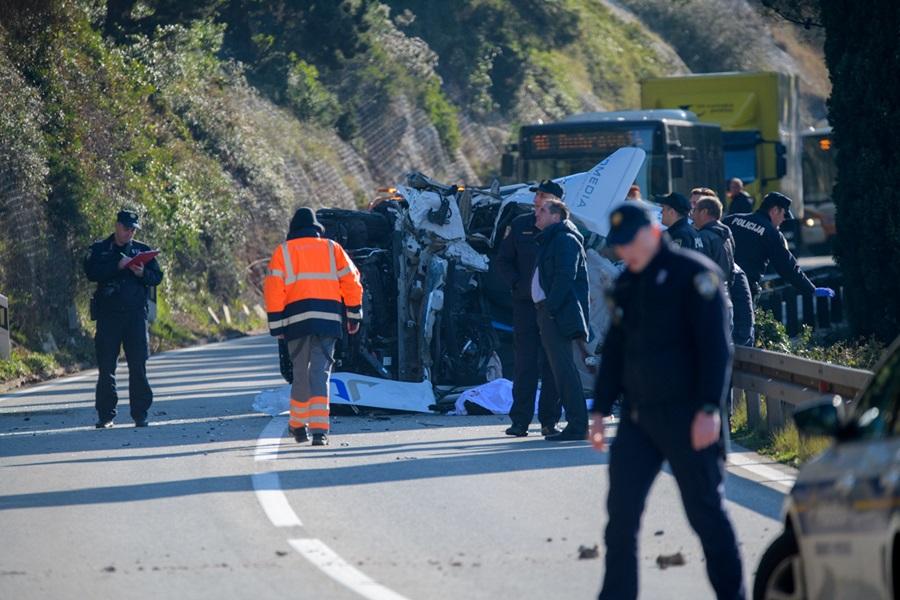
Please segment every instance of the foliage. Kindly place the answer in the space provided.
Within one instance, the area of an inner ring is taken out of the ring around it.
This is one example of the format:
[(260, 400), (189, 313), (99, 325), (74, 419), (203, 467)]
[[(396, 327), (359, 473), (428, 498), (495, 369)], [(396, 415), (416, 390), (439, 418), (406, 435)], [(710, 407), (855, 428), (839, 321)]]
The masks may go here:
[(9, 359), (0, 359), (0, 383), (9, 381), (29, 376), (49, 376), (57, 373), (59, 366), (53, 356), (45, 353), (32, 352), (17, 346), (13, 350)]
[(886, 346), (875, 337), (851, 339), (848, 331), (841, 329), (820, 333), (815, 332), (810, 326), (804, 325), (799, 335), (794, 338), (789, 337), (785, 326), (775, 319), (772, 312), (757, 308), (755, 316), (756, 320), (756, 347), (777, 352), (791, 354), (814, 360), (860, 369), (872, 369), (880, 358)]
[[(833, 86), (833, 93), (828, 101), (829, 119), (837, 152), (838, 179), (834, 191), (837, 227), (842, 233), (838, 236), (835, 253), (844, 275), (849, 319), (856, 335), (873, 335), (888, 343), (900, 333), (900, 213), (900, 148), (896, 142), (894, 129), (883, 124), (900, 122), (900, 80), (885, 73), (896, 73), (900, 66), (896, 32), (900, 30), (900, 4), (892, 0), (874, 0), (861, 9), (858, 5), (836, 0), (821, 0), (821, 17), (826, 30), (825, 56)], [(866, 192), (861, 194), (859, 187), (864, 181)]]

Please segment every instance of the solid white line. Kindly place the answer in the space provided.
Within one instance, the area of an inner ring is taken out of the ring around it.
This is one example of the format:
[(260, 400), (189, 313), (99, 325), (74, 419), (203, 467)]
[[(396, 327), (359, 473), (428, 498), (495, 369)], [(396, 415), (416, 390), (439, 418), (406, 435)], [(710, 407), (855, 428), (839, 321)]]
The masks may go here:
[(311, 563), (333, 579), (361, 596), (370, 600), (407, 600), (405, 597), (376, 582), (345, 561), (318, 538), (290, 539), (289, 544)]
[[(252, 477), (253, 485), (257, 498), (273, 525), (277, 527), (295, 527), (302, 526), (300, 519), (290, 506), (284, 493), (281, 488), (279, 474), (273, 471), (255, 473)], [(286, 419), (280, 418), (273, 418), (262, 431), (258, 438), (255, 451), (255, 461), (259, 462), (270, 461), (277, 459), (281, 437), (286, 427)]]
[(280, 486), (280, 480), (277, 472), (264, 472), (253, 474), (252, 479), (257, 498), (273, 525), (277, 527), (297, 527), (302, 526), (300, 519), (290, 506)]

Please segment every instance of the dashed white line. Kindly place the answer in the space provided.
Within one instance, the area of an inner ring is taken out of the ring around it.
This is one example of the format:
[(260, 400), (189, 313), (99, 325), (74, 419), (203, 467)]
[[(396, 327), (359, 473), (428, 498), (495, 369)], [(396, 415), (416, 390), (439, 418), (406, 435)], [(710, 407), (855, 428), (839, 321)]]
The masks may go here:
[[(296, 538), (287, 540), (295, 550), (326, 575), (362, 597), (371, 600), (408, 600), (407, 598), (378, 583), (345, 561), (322, 541), (315, 538)], [(268, 518), (277, 527), (294, 527), (302, 525), (300, 519), (290, 506), (280, 484), (278, 473), (274, 471), (264, 471), (253, 474), (252, 479), (257, 498)], [(256, 463), (268, 463), (277, 459), (281, 439), (287, 426), (287, 419), (283, 417), (274, 417), (258, 436), (254, 457)]]

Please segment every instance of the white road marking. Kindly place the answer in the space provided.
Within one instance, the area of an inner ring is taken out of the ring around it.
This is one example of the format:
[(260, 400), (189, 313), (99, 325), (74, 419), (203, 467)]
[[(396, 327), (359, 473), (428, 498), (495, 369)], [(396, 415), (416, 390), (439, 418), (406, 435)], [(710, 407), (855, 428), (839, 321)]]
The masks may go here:
[[(252, 479), (254, 488), (257, 498), (273, 525), (277, 527), (289, 527), (302, 526), (300, 519), (290, 506), (281, 488), (279, 475), (276, 471), (254, 472)], [(281, 437), (286, 427), (286, 420), (281, 418), (273, 418), (258, 437), (255, 453), (255, 462), (274, 461), (277, 457)]]
[[(313, 565), (322, 571), (326, 575), (362, 597), (371, 600), (408, 600), (407, 598), (378, 583), (345, 561), (322, 541), (314, 538), (288, 539), (289, 544)], [(255, 473), (252, 478), (257, 497), (270, 521), (277, 527), (301, 526), (300, 519), (290, 506), (285, 495), (280, 486), (280, 480), (276, 471), (265, 471)], [(259, 435), (254, 455), (255, 463), (270, 463), (277, 460), (282, 437), (287, 426), (287, 418), (275, 416)]]
[(290, 539), (288, 543), (311, 563), (333, 579), (361, 596), (370, 600), (407, 600), (405, 597), (376, 582), (344, 560), (318, 538)]

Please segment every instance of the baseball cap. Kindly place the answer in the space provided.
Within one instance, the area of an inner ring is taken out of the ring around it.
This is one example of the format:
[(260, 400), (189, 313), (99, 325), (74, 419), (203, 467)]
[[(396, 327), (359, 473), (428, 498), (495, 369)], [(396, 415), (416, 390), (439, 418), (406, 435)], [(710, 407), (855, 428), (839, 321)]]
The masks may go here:
[(528, 191), (535, 192), (542, 192), (552, 194), (558, 198), (562, 199), (564, 192), (562, 186), (549, 179), (545, 179), (535, 186), (530, 187)]
[(765, 211), (774, 206), (778, 206), (785, 209), (785, 219), (793, 219), (795, 218), (790, 208), (792, 201), (790, 198), (778, 192), (769, 192), (764, 198), (760, 206), (760, 209)]
[(122, 209), (117, 214), (117, 222), (129, 228), (140, 229), (139, 215), (136, 211), (129, 209)]
[(667, 195), (655, 197), (655, 202), (659, 204), (669, 206), (679, 213), (685, 215), (689, 213), (691, 209), (690, 201), (684, 195), (674, 192)]
[(610, 215), (610, 229), (607, 239), (607, 244), (611, 246), (628, 244), (632, 241), (639, 230), (645, 226), (649, 226), (652, 222), (652, 218), (649, 212), (644, 207), (636, 205), (636, 203), (628, 203), (618, 206)]

